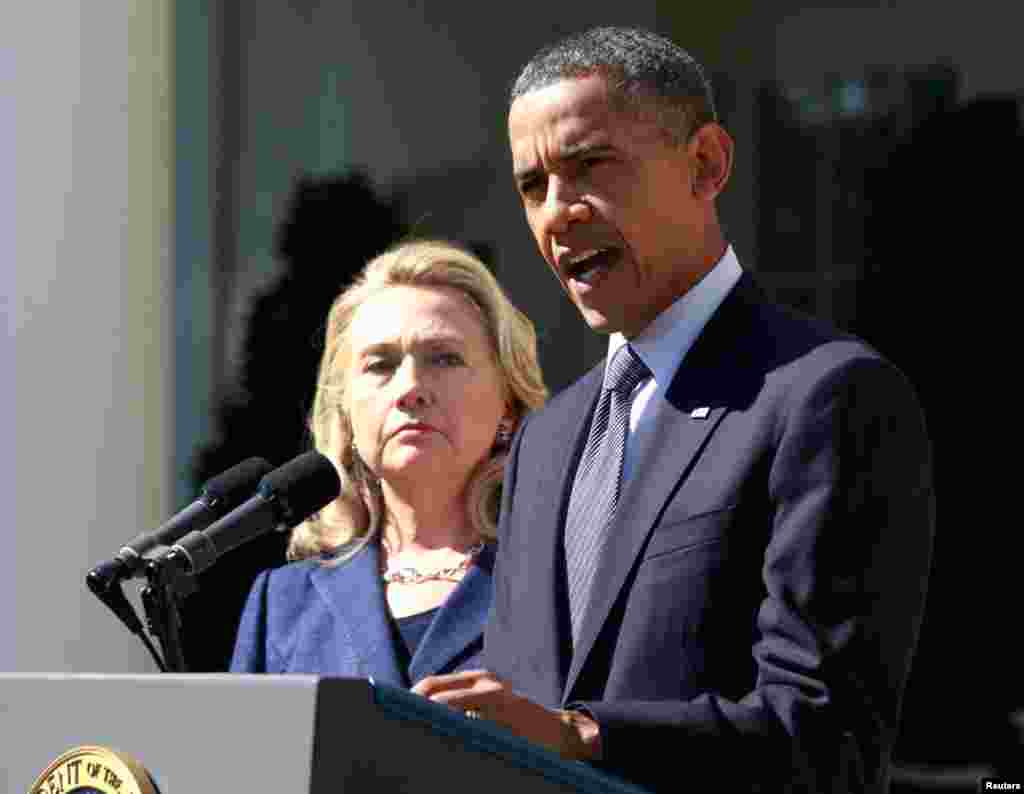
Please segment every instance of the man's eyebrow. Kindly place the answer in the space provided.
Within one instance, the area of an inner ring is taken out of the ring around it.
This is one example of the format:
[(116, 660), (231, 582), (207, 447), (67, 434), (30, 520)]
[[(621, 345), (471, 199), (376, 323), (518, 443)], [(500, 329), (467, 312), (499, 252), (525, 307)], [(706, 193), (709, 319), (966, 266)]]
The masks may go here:
[[(583, 141), (576, 143), (569, 144), (560, 148), (555, 157), (556, 163), (568, 162), (589, 155), (605, 153), (610, 151), (614, 148), (608, 143)], [(545, 173), (541, 166), (532, 166), (518, 170), (514, 170), (514, 178), (517, 184), (522, 184)]]

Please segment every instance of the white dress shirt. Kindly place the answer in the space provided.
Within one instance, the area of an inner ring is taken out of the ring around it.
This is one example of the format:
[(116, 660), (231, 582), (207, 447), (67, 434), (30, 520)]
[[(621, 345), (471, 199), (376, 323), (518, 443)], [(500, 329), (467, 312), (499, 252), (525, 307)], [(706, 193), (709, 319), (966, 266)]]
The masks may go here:
[[(636, 337), (629, 342), (654, 376), (642, 383), (635, 394), (631, 408), (630, 425), (624, 452), (623, 483), (629, 481), (634, 462), (648, 449), (655, 434), (658, 414), (667, 408), (663, 398), (676, 372), (708, 321), (741, 277), (743, 271), (730, 245), (722, 258), (697, 284), (660, 314)], [(621, 333), (615, 333), (609, 338), (608, 362), (627, 340)]]

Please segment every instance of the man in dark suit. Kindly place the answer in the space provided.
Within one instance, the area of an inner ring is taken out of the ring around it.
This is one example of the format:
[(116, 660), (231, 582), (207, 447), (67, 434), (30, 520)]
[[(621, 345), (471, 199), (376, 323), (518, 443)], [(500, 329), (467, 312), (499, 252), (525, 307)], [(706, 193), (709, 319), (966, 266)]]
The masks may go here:
[(930, 447), (916, 398), (902, 374), (861, 341), (768, 302), (739, 263), (719, 224), (715, 202), (730, 177), (733, 141), (717, 121), (711, 92), (698, 63), (672, 43), (642, 31), (600, 28), (571, 38), (535, 56), (513, 88), (509, 125), (515, 175), (528, 223), (550, 268), (592, 329), (610, 335), (609, 357), (521, 425), (507, 465), (493, 608), (484, 641), (487, 670), (426, 679), (416, 690), (560, 751), (564, 757), (587, 760), (658, 790), (672, 790), (707, 776), (731, 790), (883, 791), (925, 593), (933, 524)]

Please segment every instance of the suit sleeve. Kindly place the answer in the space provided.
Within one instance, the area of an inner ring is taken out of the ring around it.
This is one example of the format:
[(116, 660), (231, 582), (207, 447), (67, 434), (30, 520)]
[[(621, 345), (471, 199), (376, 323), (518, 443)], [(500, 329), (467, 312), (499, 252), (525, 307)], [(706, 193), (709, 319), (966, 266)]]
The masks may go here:
[(274, 671), (268, 668), (267, 649), (267, 608), (269, 584), (271, 571), (267, 570), (259, 574), (253, 584), (244, 607), (228, 672), (245, 673), (264, 673)]
[(883, 790), (887, 773), (884, 763), (896, 734), (900, 700), (922, 616), (933, 528), (930, 445), (915, 394), (901, 374), (881, 359), (864, 356), (794, 381), (780, 405), (774, 430), (766, 485), (772, 518), (761, 570), (762, 587), (751, 644), (757, 679), (746, 694), (707, 691), (687, 701), (590, 701), (578, 704), (600, 722), (605, 766), (633, 780), (669, 780), (699, 771), (752, 788), (828, 791)]

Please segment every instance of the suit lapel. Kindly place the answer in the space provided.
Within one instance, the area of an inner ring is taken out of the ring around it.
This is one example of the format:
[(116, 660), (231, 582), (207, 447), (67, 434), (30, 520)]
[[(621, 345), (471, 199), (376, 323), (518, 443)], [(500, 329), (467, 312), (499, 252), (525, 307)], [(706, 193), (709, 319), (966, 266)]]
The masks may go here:
[(688, 475), (698, 455), (729, 410), (746, 405), (762, 382), (762, 373), (749, 362), (743, 346), (749, 342), (750, 308), (758, 299), (750, 277), (744, 276), (730, 293), (685, 358), (669, 386), (652, 448), (638, 463), (624, 490), (599, 561), (593, 590), (566, 681), (562, 702), (571, 702), (577, 681), (615, 602), (640, 559), (645, 545), (663, 510)]
[[(594, 585), (568, 675), (564, 700), (570, 701), (572, 690), (612, 607), (641, 554), (643, 547), (662, 511), (688, 471), (692, 462), (725, 413), (724, 407), (714, 408), (704, 420), (696, 420), (672, 407), (658, 426), (657, 440), (649, 455), (637, 463), (633, 476), (622, 493), (615, 519), (609, 527), (609, 535), (600, 556)], [(673, 460), (669, 467), (663, 463), (668, 456)]]
[(491, 603), (494, 546), (490, 545), (484, 548), (459, 584), (442, 605), (418, 646), (409, 666), (409, 678), (413, 683), (423, 677), (440, 673), (448, 663), (474, 643), (481, 640), (484, 626)]
[[(508, 549), (501, 549), (502, 561), (507, 559), (517, 580), (515, 614), (529, 615), (529, 646), (508, 649), (526, 660), (527, 675), (535, 676), (538, 697), (553, 707), (560, 698), (571, 659), (572, 646), (564, 570), (563, 533), (564, 519), (577, 461), (583, 447), (603, 376), (603, 361), (574, 386), (557, 396), (547, 409), (532, 419), (522, 441), (521, 460), (530, 461), (530, 467), (517, 473), (513, 511), (517, 519), (507, 539)], [(527, 627), (509, 626), (514, 635), (522, 635)]]
[(313, 583), (335, 620), (336, 631), (333, 643), (324, 643), (326, 655), (324, 670), (336, 669), (336, 658), (358, 657), (361, 674), (380, 682), (403, 686), (406, 679), (400, 669), (393, 641), (383, 589), (379, 573), (379, 556), (377, 547), (372, 543), (353, 557), (336, 567), (320, 567), (312, 573)]

